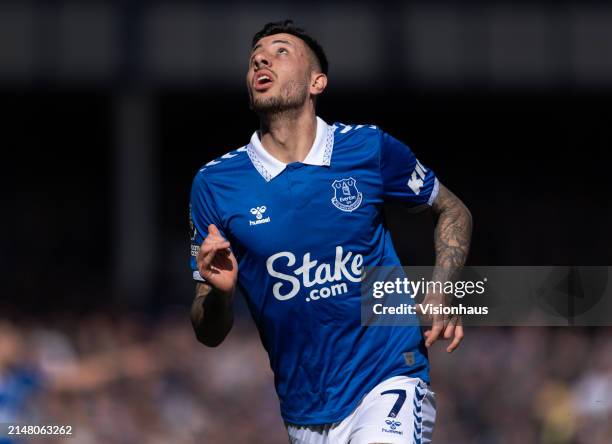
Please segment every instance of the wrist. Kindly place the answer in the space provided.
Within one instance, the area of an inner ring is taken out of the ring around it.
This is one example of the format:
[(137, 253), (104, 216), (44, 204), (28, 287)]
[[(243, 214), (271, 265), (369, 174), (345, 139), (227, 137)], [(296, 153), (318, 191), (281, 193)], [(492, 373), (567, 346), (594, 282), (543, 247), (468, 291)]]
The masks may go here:
[(214, 293), (219, 297), (228, 302), (231, 302), (233, 299), (235, 291), (235, 285), (228, 289), (219, 288), (214, 286), (211, 286)]

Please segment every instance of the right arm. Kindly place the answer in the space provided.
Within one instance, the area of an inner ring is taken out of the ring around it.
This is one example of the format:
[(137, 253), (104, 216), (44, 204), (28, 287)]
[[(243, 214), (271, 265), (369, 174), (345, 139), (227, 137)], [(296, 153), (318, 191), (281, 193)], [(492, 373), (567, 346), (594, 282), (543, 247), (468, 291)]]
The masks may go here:
[(191, 320), (194, 331), (198, 341), (207, 346), (212, 347), (218, 346), (225, 338), (231, 329), (233, 324), (233, 312), (232, 307), (233, 295), (225, 295), (218, 291), (208, 284), (200, 282), (196, 284), (195, 298), (192, 304), (191, 311)]
[(196, 283), (196, 294), (191, 309), (191, 319), (193, 328), (198, 341), (209, 347), (216, 347), (223, 341), (233, 326), (233, 297), (237, 280), (238, 265), (234, 255), (229, 248), (230, 244), (223, 237), (215, 225), (211, 224), (208, 228), (208, 235), (200, 247), (197, 257), (197, 263), (199, 274), (206, 281)]

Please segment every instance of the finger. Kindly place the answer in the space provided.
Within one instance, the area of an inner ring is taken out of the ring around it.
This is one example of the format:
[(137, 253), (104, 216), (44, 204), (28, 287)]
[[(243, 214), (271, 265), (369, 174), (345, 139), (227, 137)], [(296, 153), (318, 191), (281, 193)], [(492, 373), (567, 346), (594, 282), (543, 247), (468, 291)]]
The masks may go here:
[(221, 250), (226, 249), (230, 247), (230, 243), (227, 241), (221, 238), (222, 239), (213, 239), (207, 238), (208, 240), (209, 241), (202, 245), (205, 247), (205, 252), (207, 252), (211, 249), (217, 250)]
[(202, 254), (199, 259), (201, 263), (200, 267), (207, 269), (211, 264), (216, 256), (220, 252), (227, 252), (227, 248), (229, 248), (229, 242), (225, 241), (219, 242), (210, 243), (206, 245), (201, 248), (201, 252)]
[(209, 271), (210, 266), (213, 260), (216, 253), (216, 249), (210, 249), (210, 250), (206, 252), (202, 255), (200, 260), (198, 263), (201, 274)]
[(212, 251), (216, 251), (229, 248), (230, 244), (226, 240), (220, 241), (216, 241), (211, 239), (207, 237), (207, 238), (204, 242), (200, 248), (198, 252), (198, 257), (206, 255)]
[(447, 353), (451, 353), (458, 347), (464, 336), (463, 327), (462, 325), (457, 325), (455, 328), (455, 333), (454, 338), (450, 345), (447, 348)]
[(457, 324), (458, 317), (454, 315), (449, 321), (444, 330), (444, 335), (442, 336), (446, 339), (449, 339), (453, 336), (456, 324)]
[(223, 239), (223, 237), (218, 229), (215, 224), (210, 224), (208, 227), (208, 232), (210, 237), (212, 235), (215, 239), (218, 238)]
[(430, 347), (438, 338), (444, 327), (443, 322), (440, 318), (435, 319), (431, 328), (426, 336), (426, 340), (425, 345), (426, 347)]

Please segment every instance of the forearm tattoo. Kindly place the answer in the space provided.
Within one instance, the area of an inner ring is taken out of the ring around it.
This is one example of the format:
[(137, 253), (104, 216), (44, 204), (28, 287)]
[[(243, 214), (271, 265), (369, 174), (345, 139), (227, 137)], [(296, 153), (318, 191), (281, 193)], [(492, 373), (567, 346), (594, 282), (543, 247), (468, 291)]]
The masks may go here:
[(469, 251), (472, 229), (472, 217), (466, 206), (447, 188), (440, 184), (438, 194), (432, 206), (434, 213), (437, 217), (437, 221), (434, 234), (436, 261), (433, 280), (443, 282), (456, 279), (465, 263)]
[(192, 322), (195, 324), (199, 324), (201, 322), (204, 315), (204, 309), (203, 304), (207, 296), (211, 293), (212, 287), (205, 283), (197, 283), (196, 288), (196, 292), (194, 300), (192, 304), (191, 311)]

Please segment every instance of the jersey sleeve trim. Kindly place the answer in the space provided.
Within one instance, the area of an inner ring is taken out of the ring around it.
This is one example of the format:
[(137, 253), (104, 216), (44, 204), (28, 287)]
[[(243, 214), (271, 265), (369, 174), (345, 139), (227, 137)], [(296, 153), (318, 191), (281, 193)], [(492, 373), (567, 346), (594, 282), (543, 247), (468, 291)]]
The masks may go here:
[(433, 190), (432, 190), (431, 194), (427, 203), (430, 206), (432, 206), (434, 201), (438, 194), (439, 190), (439, 181), (437, 177), (435, 177), (434, 180)]
[(200, 275), (199, 271), (195, 270), (193, 272), (193, 280), (200, 282), (206, 282), (206, 280)]

